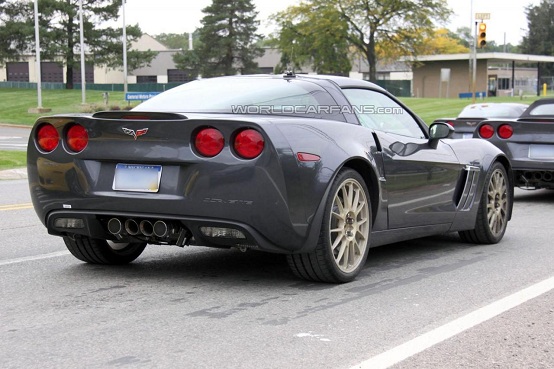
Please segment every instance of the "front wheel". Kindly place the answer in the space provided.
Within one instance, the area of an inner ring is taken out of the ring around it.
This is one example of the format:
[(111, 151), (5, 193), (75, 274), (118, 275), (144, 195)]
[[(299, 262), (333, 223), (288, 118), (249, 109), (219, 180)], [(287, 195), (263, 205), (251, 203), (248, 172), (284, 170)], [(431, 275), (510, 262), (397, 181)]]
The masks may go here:
[(342, 169), (338, 174), (332, 185), (326, 204), (318, 244), (312, 253), (288, 255), (288, 262), (295, 275), (308, 280), (335, 283), (342, 283), (351, 281), (356, 277), (364, 266), (368, 252), (372, 218), (367, 187), (362, 177), (355, 171), (351, 169)]
[(76, 258), (85, 262), (95, 264), (126, 264), (131, 262), (137, 258), (142, 253), (146, 246), (146, 243), (120, 243), (99, 239), (94, 239), (86, 237), (78, 237), (72, 238), (65, 235), (63, 238), (67, 248)]
[(491, 168), (485, 180), (485, 187), (480, 201), (474, 230), (460, 231), (459, 234), (463, 241), (481, 244), (492, 244), (497, 243), (502, 239), (507, 227), (513, 202), (513, 194), (509, 187), (509, 181), (505, 167), (497, 161)]

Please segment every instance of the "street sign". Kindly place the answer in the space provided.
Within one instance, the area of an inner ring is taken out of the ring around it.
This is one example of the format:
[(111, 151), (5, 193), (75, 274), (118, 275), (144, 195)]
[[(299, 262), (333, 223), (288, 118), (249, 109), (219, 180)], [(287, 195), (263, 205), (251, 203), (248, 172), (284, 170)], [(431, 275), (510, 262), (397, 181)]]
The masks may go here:
[(150, 98), (159, 94), (159, 92), (129, 92), (125, 94), (125, 100), (128, 101), (142, 101), (150, 99)]
[(475, 13), (475, 19), (484, 20), (490, 20), (490, 13)]

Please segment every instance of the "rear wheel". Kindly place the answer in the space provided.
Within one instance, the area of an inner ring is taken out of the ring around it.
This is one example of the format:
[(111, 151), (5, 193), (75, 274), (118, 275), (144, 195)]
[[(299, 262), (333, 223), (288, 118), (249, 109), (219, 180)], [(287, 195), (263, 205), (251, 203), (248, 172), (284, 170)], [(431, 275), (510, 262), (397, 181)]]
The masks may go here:
[(502, 239), (506, 229), (509, 218), (509, 213), (513, 203), (512, 193), (509, 189), (509, 184), (506, 170), (502, 164), (497, 162), (493, 165), (486, 178), (485, 183), (485, 187), (481, 199), (474, 229), (466, 231), (460, 231), (459, 233), (463, 241), (482, 244), (493, 244), (498, 242)]
[(65, 236), (63, 238), (67, 248), (76, 258), (85, 262), (95, 264), (126, 264), (131, 262), (137, 258), (142, 253), (146, 246), (146, 243), (120, 243), (99, 239), (94, 239), (86, 237), (80, 237), (72, 238)]
[(369, 248), (369, 238), (371, 227), (371, 210), (368, 192), (362, 177), (356, 171), (349, 169), (343, 169), (338, 174), (331, 188), (330, 194), (327, 200), (318, 244), (312, 253), (288, 255), (288, 261), (291, 268), (296, 275), (307, 280), (335, 283), (342, 283), (351, 281), (357, 276), (365, 264)]

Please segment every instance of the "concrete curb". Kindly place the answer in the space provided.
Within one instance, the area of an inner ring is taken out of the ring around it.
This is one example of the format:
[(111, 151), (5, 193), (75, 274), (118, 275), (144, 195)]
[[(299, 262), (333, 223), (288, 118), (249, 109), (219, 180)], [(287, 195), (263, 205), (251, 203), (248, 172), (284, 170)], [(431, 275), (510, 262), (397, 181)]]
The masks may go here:
[(27, 169), (25, 168), (16, 168), (14, 169), (4, 170), (0, 171), (0, 180), (25, 179), (27, 178)]

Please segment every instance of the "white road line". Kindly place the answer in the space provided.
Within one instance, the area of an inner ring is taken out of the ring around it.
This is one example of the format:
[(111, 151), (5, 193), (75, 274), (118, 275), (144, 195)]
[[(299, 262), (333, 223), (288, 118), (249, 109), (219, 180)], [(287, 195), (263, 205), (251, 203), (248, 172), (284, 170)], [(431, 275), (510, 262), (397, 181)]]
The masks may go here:
[(63, 256), (70, 255), (69, 251), (58, 251), (60, 252), (56, 252), (45, 254), (40, 255), (23, 257), (19, 258), (4, 260), (0, 260), (0, 266), (1, 266), (20, 263), (28, 261), (32, 261), (45, 259)]
[(388, 368), (439, 343), (444, 341), (462, 332), (499, 315), (536, 297), (548, 292), (554, 288), (554, 277), (551, 277), (490, 304), (426, 333), (369, 359), (351, 368), (352, 369), (383, 369)]

